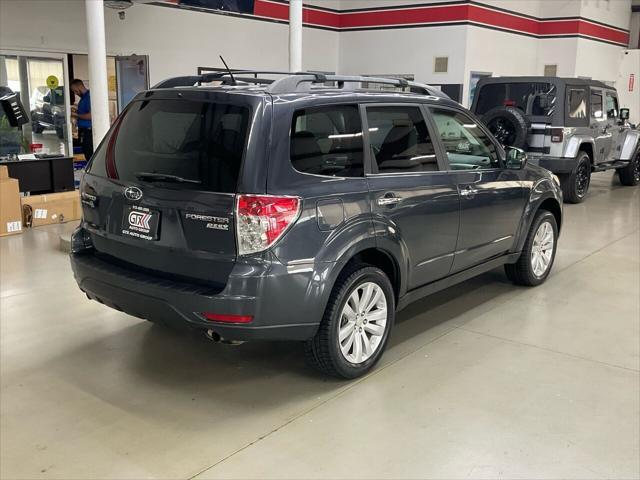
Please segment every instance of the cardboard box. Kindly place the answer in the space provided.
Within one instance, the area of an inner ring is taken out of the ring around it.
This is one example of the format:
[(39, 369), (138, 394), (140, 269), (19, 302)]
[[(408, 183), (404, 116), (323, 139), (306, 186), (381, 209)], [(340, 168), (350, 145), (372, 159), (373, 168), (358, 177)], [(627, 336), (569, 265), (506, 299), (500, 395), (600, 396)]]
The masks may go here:
[(8, 176), (8, 170), (6, 164), (0, 167), (0, 236), (22, 233), (22, 210), (20, 202), (20, 195), (18, 181), (17, 179), (13, 179)]
[(25, 227), (31, 226), (35, 227), (40, 226), (67, 222), (81, 219), (81, 211), (79, 191), (71, 191), (40, 195), (33, 195), (22, 197), (23, 220)]

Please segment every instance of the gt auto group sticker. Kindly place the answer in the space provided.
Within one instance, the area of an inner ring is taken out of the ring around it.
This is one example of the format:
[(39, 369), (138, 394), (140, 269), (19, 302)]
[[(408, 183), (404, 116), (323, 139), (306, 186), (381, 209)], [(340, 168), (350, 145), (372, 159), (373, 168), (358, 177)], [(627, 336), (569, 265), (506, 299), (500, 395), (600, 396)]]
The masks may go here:
[(137, 228), (135, 229), (140, 229), (147, 232), (150, 230), (150, 225), (151, 213), (145, 213), (133, 211), (128, 214), (128, 219), (130, 227)]
[(146, 240), (153, 240), (155, 235), (153, 222), (154, 218), (154, 213), (147, 208), (134, 205), (130, 207), (129, 212), (125, 212), (125, 217), (123, 223), (122, 234)]

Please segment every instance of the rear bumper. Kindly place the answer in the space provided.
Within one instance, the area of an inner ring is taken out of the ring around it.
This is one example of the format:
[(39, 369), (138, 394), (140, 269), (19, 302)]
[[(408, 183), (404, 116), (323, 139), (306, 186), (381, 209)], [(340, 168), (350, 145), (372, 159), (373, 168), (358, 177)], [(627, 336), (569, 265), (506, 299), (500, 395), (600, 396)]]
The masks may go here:
[[(223, 291), (217, 293), (206, 287), (159, 278), (115, 265), (96, 256), (91, 252), (71, 254), (71, 263), (75, 278), (81, 290), (90, 298), (115, 309), (140, 318), (147, 319), (173, 326), (212, 330), (225, 339), (242, 341), (251, 340), (306, 340), (315, 335), (324, 309), (320, 295), (314, 294), (313, 281), (314, 272), (311, 265), (306, 271), (288, 273), (286, 267), (276, 261), (258, 261), (254, 263), (236, 264)], [(207, 321), (201, 315), (202, 311), (228, 315), (253, 315), (253, 320), (248, 324), (227, 323)]]
[(549, 170), (554, 173), (571, 173), (574, 169), (578, 161), (574, 158), (546, 157), (533, 157), (528, 161), (533, 164)]

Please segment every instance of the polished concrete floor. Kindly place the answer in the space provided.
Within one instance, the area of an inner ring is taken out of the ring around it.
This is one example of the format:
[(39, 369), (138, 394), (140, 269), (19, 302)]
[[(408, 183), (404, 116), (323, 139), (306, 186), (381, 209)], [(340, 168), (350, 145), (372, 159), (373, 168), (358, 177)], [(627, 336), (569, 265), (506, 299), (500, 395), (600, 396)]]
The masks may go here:
[(621, 187), (610, 173), (594, 174), (591, 194), (584, 205), (566, 205), (564, 229), (554, 270), (546, 284), (534, 289), (512, 287), (499, 269), (421, 301), (401, 313), (388, 350), (376, 370), (362, 380), (347, 382), (325, 378), (305, 368), (300, 345), (293, 343), (252, 343), (236, 347), (213, 344), (194, 334), (177, 334), (88, 301), (74, 285), (66, 255), (56, 250), (59, 233), (70, 225), (34, 229), (23, 235), (1, 239), (1, 415), (0, 472), (2, 478), (450, 478), (638, 478), (640, 474), (640, 188)]

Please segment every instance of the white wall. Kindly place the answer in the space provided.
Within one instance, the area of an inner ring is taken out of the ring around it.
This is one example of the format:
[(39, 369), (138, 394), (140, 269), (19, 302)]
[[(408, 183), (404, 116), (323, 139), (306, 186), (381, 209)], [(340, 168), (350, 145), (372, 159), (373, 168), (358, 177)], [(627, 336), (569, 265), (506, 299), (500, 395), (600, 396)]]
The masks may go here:
[(589, 77), (598, 80), (615, 83), (621, 66), (621, 56), (625, 50), (622, 48), (611, 45), (591, 41), (583, 39), (577, 39), (577, 46), (575, 76), (580, 76)]
[[(148, 5), (137, 5), (127, 10), (125, 21), (118, 20), (116, 11), (107, 11), (106, 32), (110, 52), (122, 55), (135, 53), (149, 55), (151, 84), (171, 76), (195, 73), (198, 66), (223, 67), (218, 55), (223, 56), (229, 65), (236, 68), (275, 69), (288, 70), (288, 26), (269, 22)], [(335, 71), (337, 67), (338, 33), (306, 27), (303, 31), (303, 69)]]
[[(418, 28), (366, 31), (340, 32), (339, 72), (346, 74), (414, 74), (416, 81), (438, 84), (445, 83), (459, 83), (464, 71), (466, 40), (466, 26), (449, 26), (434, 28)], [(433, 73), (435, 56), (449, 56), (448, 74)]]
[[(198, 66), (223, 67), (218, 55), (223, 55), (230, 65), (237, 68), (288, 69), (288, 25), (142, 4), (137, 4), (126, 10), (126, 20), (120, 20), (115, 10), (105, 9), (107, 51), (109, 55), (147, 54), (150, 58), (150, 81), (152, 85), (167, 77), (195, 73)], [(12, 1), (0, 0), (0, 48), (7, 49), (32, 50), (72, 53), (87, 53), (84, 2), (77, 0), (28, 0)], [(338, 33), (324, 30), (305, 28), (303, 32), (303, 69), (336, 71), (338, 62)]]
[[(630, 109), (630, 122), (636, 124), (640, 124), (640, 49), (635, 49), (621, 52), (621, 66), (616, 85), (620, 103), (620, 107), (625, 107)], [(633, 91), (629, 93), (629, 75), (635, 74), (635, 82)]]
[(466, 42), (466, 59), (463, 79), (463, 104), (469, 106), (469, 84), (471, 71), (488, 72), (496, 76), (525, 75), (536, 75), (537, 48), (539, 40), (529, 37), (475, 27), (469, 27)]
[(544, 65), (557, 65), (557, 75), (561, 77), (570, 77), (575, 76), (576, 56), (578, 42), (578, 38), (550, 38), (540, 41), (538, 45), (536, 65), (536, 75), (544, 75)]
[(627, 30), (630, 26), (631, 0), (581, 0), (580, 16), (592, 19)]
[[(498, 75), (541, 75), (545, 64), (557, 64), (560, 76), (585, 76), (616, 82), (620, 64), (621, 48), (584, 39), (539, 39), (471, 26), (436, 27), (342, 32), (303, 28), (303, 68), (347, 73), (414, 74), (417, 80), (429, 83), (464, 83), (463, 104), (467, 102), (470, 71), (488, 71)], [(151, 85), (169, 76), (195, 73), (197, 66), (223, 67), (217, 55), (222, 54), (230, 65), (237, 68), (288, 69), (288, 25), (137, 3), (126, 11), (126, 19), (122, 22), (114, 10), (106, 9), (107, 50), (110, 55), (146, 54), (150, 56)], [(83, 2), (79, 0), (0, 0), (0, 48), (75, 53), (87, 53)], [(484, 0), (489, 4), (540, 17), (581, 15), (627, 28), (630, 17), (630, 0)], [(335, 8), (368, 8), (378, 5), (398, 5), (399, 0), (315, 0), (314, 3)], [(445, 74), (433, 73), (434, 56), (449, 56), (449, 71)], [(402, 4), (419, 3), (425, 0), (402, 0)]]
[(35, 50), (70, 53), (87, 53), (84, 2), (69, 0), (32, 0), (10, 1), (0, 0), (0, 48), (6, 49)]

